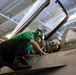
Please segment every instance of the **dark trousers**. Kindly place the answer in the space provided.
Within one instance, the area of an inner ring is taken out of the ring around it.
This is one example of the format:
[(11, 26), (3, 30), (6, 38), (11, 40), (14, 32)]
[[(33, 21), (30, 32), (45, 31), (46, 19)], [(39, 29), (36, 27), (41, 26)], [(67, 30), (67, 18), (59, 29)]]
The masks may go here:
[(12, 65), (14, 61), (15, 55), (22, 55), (20, 56), (24, 55), (25, 51), (26, 47), (27, 49), (28, 44), (28, 40), (26, 39), (20, 38), (22, 39), (12, 39), (4, 42), (0, 44), (0, 59), (4, 62), (9, 66), (13, 66)]

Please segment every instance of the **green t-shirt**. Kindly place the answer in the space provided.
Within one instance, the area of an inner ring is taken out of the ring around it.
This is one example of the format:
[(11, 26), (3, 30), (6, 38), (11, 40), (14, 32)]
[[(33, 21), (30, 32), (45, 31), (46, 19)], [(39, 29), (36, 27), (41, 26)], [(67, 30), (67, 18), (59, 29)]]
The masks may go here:
[[(24, 33), (20, 33), (16, 35), (9, 39), (13, 39), (22, 38), (27, 38), (30, 42), (30, 39), (34, 39), (34, 36), (32, 32), (22, 32)], [(31, 51), (33, 47), (31, 43), (29, 42), (28, 41), (28, 45), (26, 49), (25, 48), (25, 53), (28, 54), (30, 54), (30, 50)]]
[(12, 37), (11, 39), (23, 38), (27, 38), (28, 40), (33, 39), (34, 39), (34, 36), (32, 32), (22, 32), (24, 33), (20, 33)]

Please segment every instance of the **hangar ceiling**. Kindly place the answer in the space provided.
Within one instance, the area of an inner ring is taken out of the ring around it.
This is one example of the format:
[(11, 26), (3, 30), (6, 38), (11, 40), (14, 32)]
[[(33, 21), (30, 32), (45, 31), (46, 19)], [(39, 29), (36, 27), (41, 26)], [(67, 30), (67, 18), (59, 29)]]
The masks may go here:
[(27, 14), (27, 12), (31, 6), (34, 2), (36, 0), (0, 0), (0, 38), (4, 39), (2, 37), (13, 30), (17, 25), (20, 21), (24, 15), (26, 12)]
[[(14, 31), (14, 29), (18, 24), (23, 17), (31, 7), (32, 5), (36, 0), (0, 0), (0, 40), (2, 41), (6, 39), (4, 36), (10, 32), (12, 32), (13, 29)], [(67, 11), (70, 18), (69, 19), (67, 22), (68, 23), (65, 23), (63, 27), (60, 29), (59, 28), (59, 32), (58, 32), (54, 35), (58, 35), (59, 34), (61, 36), (63, 32), (62, 30), (64, 27), (64, 31), (66, 27), (72, 26), (76, 26), (76, 0), (60, 0), (61, 2), (64, 6)], [(44, 15), (40, 16), (41, 18), (45, 18), (42, 16)]]

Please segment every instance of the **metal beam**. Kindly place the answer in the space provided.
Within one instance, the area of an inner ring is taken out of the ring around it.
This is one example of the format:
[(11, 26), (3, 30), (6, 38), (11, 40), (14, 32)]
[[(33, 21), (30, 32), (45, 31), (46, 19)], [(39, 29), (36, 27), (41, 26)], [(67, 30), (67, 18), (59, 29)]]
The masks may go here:
[(1, 13), (0, 14), (0, 15), (9, 20), (17, 24), (19, 23), (10, 18)]
[(17, 26), (13, 32), (11, 36), (12, 36), (21, 32), (30, 24), (35, 17), (39, 14), (42, 9), (48, 5), (49, 1), (50, 0), (42, 0), (44, 1), (40, 0), (37, 0), (30, 9), (25, 15)]
[(71, 21), (64, 24), (66, 26), (71, 23), (76, 22), (76, 19), (72, 20)]
[(56, 33), (60, 35), (61, 36), (63, 35), (61, 33), (57, 31)]
[(8, 13), (11, 9), (15, 7), (23, 1), (25, 0), (16, 0), (14, 1), (4, 9), (0, 12), (3, 13), (5, 14)]
[(6, 40), (0, 39), (1, 42), (2, 40), (2, 42)]

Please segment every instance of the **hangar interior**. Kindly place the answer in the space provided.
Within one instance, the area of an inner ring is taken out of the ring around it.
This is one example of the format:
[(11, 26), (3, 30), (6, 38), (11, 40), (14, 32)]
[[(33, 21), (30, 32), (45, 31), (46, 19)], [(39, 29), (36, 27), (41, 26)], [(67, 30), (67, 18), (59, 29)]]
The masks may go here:
[[(1, 42), (7, 39), (7, 35), (10, 34), (11, 34), (11, 33), (19, 23), (24, 16), (25, 15), (27, 15), (28, 10), (29, 10), (36, 1), (37, 0), (0, 0), (0, 42)], [(59, 16), (61, 16), (60, 19), (60, 20), (65, 17), (65, 14), (62, 14), (63, 13), (60, 9), (60, 7), (59, 9), (55, 3), (55, 0), (50, 0), (50, 2), (51, 4), (42, 11), (33, 21), (26, 29), (25, 31), (29, 30), (33, 31), (39, 27), (43, 26), (47, 28), (49, 32), (50, 28), (51, 28), (51, 30), (55, 28), (55, 26), (53, 25), (57, 24), (58, 20), (57, 20)], [(61, 39), (60, 37), (62, 36), (66, 28), (74, 26), (75, 28), (76, 26), (76, 0), (59, 0), (64, 6), (64, 7), (67, 12), (69, 17), (66, 23), (56, 32), (52, 38), (57, 37), (60, 39)], [(62, 15), (60, 15), (61, 13)]]
[[(7, 39), (15, 28), (20, 22), (25, 15), (27, 15), (28, 12), (36, 1), (37, 0), (0, 0), (0, 43)], [(62, 69), (58, 71), (58, 74), (57, 71), (55, 73), (57, 74), (51, 74), (54, 75), (66, 75), (65, 73), (72, 75), (76, 75), (74, 74), (70, 74), (76, 72), (75, 69), (76, 71), (75, 65), (74, 65), (76, 62), (72, 61), (72, 59), (75, 60), (74, 55), (75, 53), (76, 55), (76, 51), (72, 52), (73, 51), (68, 50), (68, 52), (65, 52), (65, 51), (61, 53), (62, 52), (56, 53), (49, 54), (46, 56), (42, 56), (42, 59), (41, 56), (37, 58), (33, 59), (31, 58), (29, 58), (33, 60), (31, 60), (27, 59), (30, 64), (32, 64), (33, 68), (44, 68), (50, 66), (52, 70), (53, 66), (55, 69), (58, 65), (58, 67), (62, 66), (66, 66)], [(56, 5), (56, 0), (50, 0), (50, 2), (48, 6), (42, 10), (36, 18), (28, 25), (24, 31), (34, 31), (39, 28), (42, 28), (47, 30), (46, 32), (46, 36), (47, 35), (55, 29), (59, 24), (59, 23), (63, 21), (64, 18), (65, 20), (66, 15), (59, 5), (57, 3)], [(63, 35), (64, 31), (68, 28), (72, 27), (76, 28), (76, 0), (57, 0), (60, 1), (62, 3), (68, 15), (68, 19), (67, 19), (66, 23), (63, 24), (59, 30), (48, 40), (50, 40), (57, 37), (58, 38), (61, 40), (61, 38)], [(68, 35), (67, 34), (66, 42), (68, 37), (69, 38), (75, 37), (75, 38), (74, 42), (75, 40), (76, 41), (76, 37), (76, 33), (73, 32), (70, 30)], [(33, 71), (30, 70), (26, 71), (13, 72), (14, 73), (17, 75), (16, 73), (23, 75), (22, 74), (22, 72), (25, 74), (26, 72), (31, 73)], [(7, 69), (6, 67), (6, 70), (4, 69), (3, 73), (9, 69), (9, 68)], [(68, 63), (68, 65), (67, 66), (64, 64), (64, 62)], [(73, 55), (69, 57), (64, 57), (69, 55)], [(28, 18), (31, 14), (27, 16)], [(44, 75), (44, 73), (47, 74), (45, 73), (47, 72), (43, 72), (43, 74)], [(41, 74), (39, 74), (37, 75), (43, 75)], [(69, 36), (70, 34), (72, 35), (70, 36)], [(74, 33), (74, 36), (71, 36), (73, 35)], [(5, 74), (8, 75), (8, 74), (9, 73)], [(75, 43), (76, 46), (76, 42), (75, 42)], [(63, 50), (65, 47), (64, 45), (64, 47)], [(31, 72), (30, 72), (28, 71), (32, 71)], [(40, 0), (42, 1), (44, 0)], [(76, 32), (76, 30), (74, 31)], [(63, 42), (65, 42), (64, 40)], [(71, 46), (70, 44), (69, 46)], [(62, 56), (63, 58), (61, 58)], [(40, 59), (41, 57), (41, 61)], [(66, 62), (65, 60), (66, 58)], [(50, 62), (47, 62), (48, 61)], [(65, 65), (62, 65), (63, 64)], [(60, 71), (62, 72), (59, 72)]]

